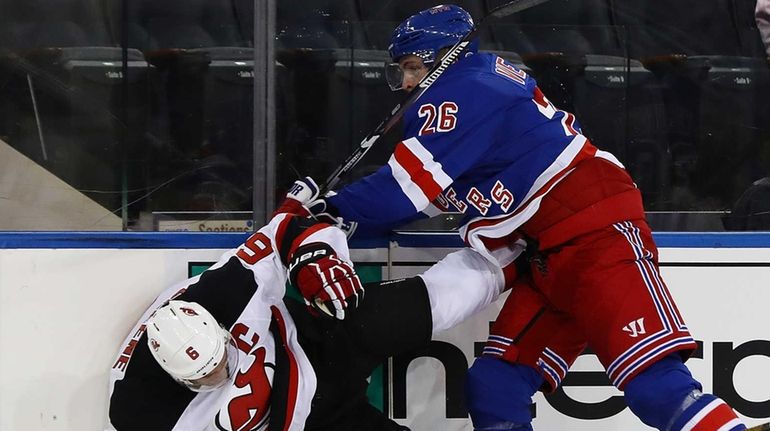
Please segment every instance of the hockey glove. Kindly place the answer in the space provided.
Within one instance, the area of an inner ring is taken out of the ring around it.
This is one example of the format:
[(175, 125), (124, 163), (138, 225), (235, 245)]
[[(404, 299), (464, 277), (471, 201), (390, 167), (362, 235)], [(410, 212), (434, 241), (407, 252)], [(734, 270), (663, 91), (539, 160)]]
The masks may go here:
[[(325, 198), (319, 196), (319, 188), (311, 177), (306, 177), (303, 179), (295, 181), (287, 193), (286, 197), (274, 214), (287, 213), (303, 216), (311, 216), (318, 221), (337, 227), (343, 231), (349, 239), (357, 226), (357, 222), (348, 222), (338, 215), (336, 209), (329, 205)], [(328, 196), (335, 192), (329, 192)]]
[(289, 269), (289, 276), (291, 283), (299, 289), (307, 306), (339, 320), (344, 320), (346, 309), (357, 307), (364, 296), (364, 288), (351, 263), (341, 260), (328, 245), (320, 243), (311, 243), (298, 248), (290, 260)]
[[(357, 222), (349, 221), (344, 220), (338, 213), (337, 209), (332, 206), (325, 198), (318, 198), (306, 205), (306, 207), (310, 213), (317, 221), (327, 223), (338, 228), (344, 232), (347, 238), (350, 238), (354, 233), (357, 226)], [(331, 191), (327, 193), (325, 197), (333, 196), (335, 192)]]
[(318, 200), (319, 190), (317, 185), (311, 177), (305, 177), (304, 179), (295, 181), (291, 188), (288, 191), (284, 200), (275, 211), (273, 215), (282, 213), (286, 213), (304, 216), (310, 216), (311, 214), (306, 205)]

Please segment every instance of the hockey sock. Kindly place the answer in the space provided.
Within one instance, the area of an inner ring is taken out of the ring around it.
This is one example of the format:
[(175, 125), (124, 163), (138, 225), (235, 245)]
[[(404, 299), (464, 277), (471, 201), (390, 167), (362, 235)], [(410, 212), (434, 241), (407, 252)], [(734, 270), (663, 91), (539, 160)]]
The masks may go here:
[(476, 359), (473, 365), (468, 372), (466, 386), (466, 396), (468, 407), (475, 431), (510, 430), (531, 431), (531, 398), (544, 382), (543, 378), (535, 369), (528, 366), (509, 363), (499, 359), (482, 356)]
[(671, 426), (667, 429), (671, 431), (737, 431), (746, 430), (746, 427), (731, 408), (721, 399), (711, 394), (704, 394), (697, 390), (687, 396), (685, 400), (682, 404), (683, 409), (678, 417), (673, 418)]
[[(657, 361), (628, 382), (624, 389), (625, 399), (632, 412), (646, 424), (662, 431), (736, 431), (745, 429), (730, 408), (722, 401), (715, 396), (701, 393), (702, 386), (693, 377), (678, 355), (672, 354)], [(733, 418), (736, 422), (734, 426), (724, 428)]]

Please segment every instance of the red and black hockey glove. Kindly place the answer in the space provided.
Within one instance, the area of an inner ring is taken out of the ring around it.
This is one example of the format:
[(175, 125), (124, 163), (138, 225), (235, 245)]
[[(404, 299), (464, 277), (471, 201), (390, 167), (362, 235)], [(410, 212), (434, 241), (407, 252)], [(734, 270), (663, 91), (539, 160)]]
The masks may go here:
[(322, 243), (311, 243), (298, 248), (290, 260), (289, 267), (289, 276), (291, 283), (299, 289), (307, 306), (321, 311), (325, 314), (340, 320), (344, 320), (346, 309), (357, 307), (364, 296), (364, 288), (352, 265), (340, 259), (331, 247)]

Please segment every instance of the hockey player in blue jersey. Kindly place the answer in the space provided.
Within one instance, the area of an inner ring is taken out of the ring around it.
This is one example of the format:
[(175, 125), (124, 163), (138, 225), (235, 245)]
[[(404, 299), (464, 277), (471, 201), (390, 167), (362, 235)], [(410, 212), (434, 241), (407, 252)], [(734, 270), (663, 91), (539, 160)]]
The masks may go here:
[[(497, 55), (477, 52), (477, 40), (466, 55), (456, 61), (404, 114), (405, 139), (397, 145), (386, 167), (315, 202), (305, 202), (315, 213), (357, 223), (356, 236), (385, 232), (409, 221), (449, 211), (465, 213), (460, 232), (466, 244), (502, 268), (511, 292), (492, 329), (482, 354), (468, 371), (467, 402), (475, 430), (531, 430), (530, 399), (536, 391), (553, 392), (585, 345), (592, 346), (613, 384), (623, 391), (629, 408), (647, 425), (665, 431), (734, 431), (746, 429), (734, 412), (722, 399), (704, 392), (684, 363), (696, 346), (659, 272), (657, 250), (645, 218), (640, 192), (614, 155), (598, 149), (583, 135), (574, 116), (552, 105), (529, 75)], [(444, 50), (457, 42), (474, 27), (470, 15), (460, 7), (440, 5), (411, 16), (394, 30), (389, 51), (393, 63), (386, 74), (393, 89), (412, 90)], [(517, 277), (510, 250), (522, 238), (538, 250), (526, 274)]]

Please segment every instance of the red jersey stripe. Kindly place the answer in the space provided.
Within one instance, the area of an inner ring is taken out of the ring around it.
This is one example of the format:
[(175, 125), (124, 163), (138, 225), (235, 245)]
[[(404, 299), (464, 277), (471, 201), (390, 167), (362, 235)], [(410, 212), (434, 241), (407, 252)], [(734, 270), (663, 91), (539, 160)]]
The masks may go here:
[(422, 161), (410, 151), (408, 147), (402, 142), (397, 145), (394, 152), (394, 156), (396, 161), (408, 174), (413, 183), (418, 186), (429, 201), (433, 201), (441, 192), (442, 188), (435, 180), (430, 172), (425, 169)]
[[(719, 404), (698, 421), (691, 429), (693, 431), (709, 431), (718, 430), (732, 420), (736, 419), (737, 416), (729, 406), (720, 400), (719, 399)], [(705, 407), (708, 408), (711, 404)]]
[(288, 400), (287, 398), (285, 421), (283, 431), (288, 431), (292, 422), (297, 402), (299, 385), (299, 369), (296, 358), (288, 343), (288, 334), (286, 328), (286, 324), (280, 310), (274, 306), (270, 306), (272, 314), (278, 325), (282, 340), (284, 340), (283, 345), (289, 361), (289, 375)]
[(326, 223), (318, 223), (305, 230), (292, 241), (292, 244), (288, 253), (288, 256), (292, 256), (296, 250), (303, 242), (306, 239), (311, 235), (321, 230), (332, 226)]

